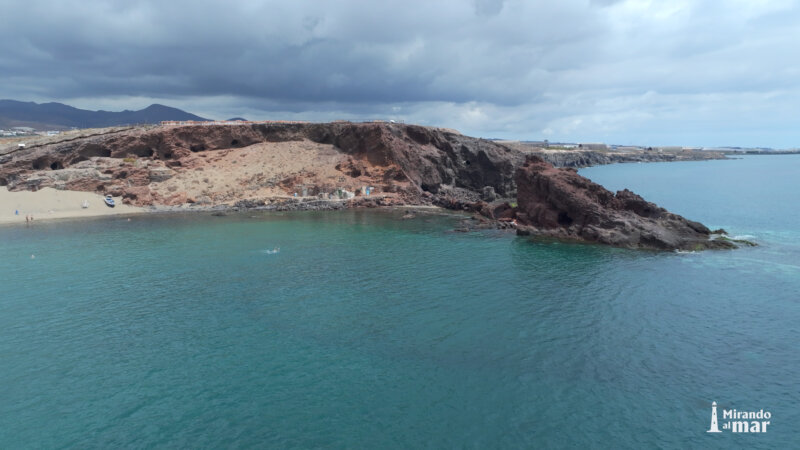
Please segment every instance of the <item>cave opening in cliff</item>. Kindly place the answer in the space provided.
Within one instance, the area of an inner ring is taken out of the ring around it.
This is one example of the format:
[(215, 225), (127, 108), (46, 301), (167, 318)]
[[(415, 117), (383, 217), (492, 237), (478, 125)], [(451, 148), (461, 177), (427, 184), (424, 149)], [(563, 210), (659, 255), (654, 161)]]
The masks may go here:
[(8, 184), (8, 180), (5, 178), (0, 177), (0, 186), (7, 186)]
[(420, 187), (421, 187), (423, 191), (428, 192), (430, 192), (434, 194), (438, 193), (439, 188), (438, 187), (438, 186), (434, 184), (422, 183)]
[(128, 149), (125, 156), (129, 158), (142, 157), (151, 157), (155, 154), (155, 150), (153, 148), (145, 146), (139, 146)]
[(573, 220), (566, 212), (562, 211), (563, 212), (559, 212), (557, 220), (559, 225), (564, 226), (568, 226), (572, 224)]
[(61, 162), (60, 161), (56, 161), (50, 164), (51, 171), (52, 170), (58, 170), (63, 169), (63, 166)]
[(98, 144), (86, 144), (78, 153), (80, 157), (86, 159), (93, 157), (111, 157), (111, 149)]
[(239, 141), (237, 139), (233, 139), (231, 142), (231, 146), (237, 146), (239, 145)]

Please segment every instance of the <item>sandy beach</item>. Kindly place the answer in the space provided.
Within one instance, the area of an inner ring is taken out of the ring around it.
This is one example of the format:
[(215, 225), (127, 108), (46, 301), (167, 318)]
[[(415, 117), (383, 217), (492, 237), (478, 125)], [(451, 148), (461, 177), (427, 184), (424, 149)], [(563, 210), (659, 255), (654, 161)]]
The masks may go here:
[[(50, 188), (44, 188), (34, 192), (29, 191), (11, 192), (4, 188), (0, 188), (0, 224), (15, 223), (24, 223), (27, 215), (32, 215), (35, 221), (55, 219), (89, 217), (110, 215), (129, 214), (145, 212), (145, 209), (122, 204), (121, 198), (115, 198), (116, 206), (112, 208), (106, 206), (101, 195), (87, 192), (57, 190)], [(85, 200), (89, 202), (88, 208), (80, 207)]]

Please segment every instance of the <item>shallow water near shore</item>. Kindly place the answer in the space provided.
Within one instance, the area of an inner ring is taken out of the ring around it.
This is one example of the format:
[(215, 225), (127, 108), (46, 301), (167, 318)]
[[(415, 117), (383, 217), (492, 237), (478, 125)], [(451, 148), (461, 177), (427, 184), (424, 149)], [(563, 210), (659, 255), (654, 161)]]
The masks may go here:
[[(735, 235), (752, 235), (759, 248), (684, 254), (638, 251), (552, 242), (534, 243), (504, 232), (453, 233), (457, 217), (421, 213), (413, 220), (400, 220), (402, 212), (370, 211), (251, 213), (219, 217), (204, 215), (159, 215), (45, 223), (0, 229), (0, 448), (239, 447), (463, 448), (578, 447), (635, 448), (788, 448), (800, 440), (800, 349), (800, 197), (796, 177), (800, 170), (799, 156), (754, 156), (728, 161), (617, 165), (582, 169), (581, 173), (613, 190), (625, 187), (673, 211)], [(741, 411), (771, 411), (767, 434), (708, 434), (712, 402)]]

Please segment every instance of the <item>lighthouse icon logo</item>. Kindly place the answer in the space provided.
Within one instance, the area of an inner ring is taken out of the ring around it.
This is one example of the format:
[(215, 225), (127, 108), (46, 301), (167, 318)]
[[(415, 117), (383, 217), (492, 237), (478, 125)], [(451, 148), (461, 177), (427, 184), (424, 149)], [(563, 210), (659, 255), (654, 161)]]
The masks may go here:
[(722, 431), (718, 429), (717, 409), (717, 405), (715, 401), (712, 404), (711, 424), (710, 429), (706, 432), (711, 433), (719, 433)]

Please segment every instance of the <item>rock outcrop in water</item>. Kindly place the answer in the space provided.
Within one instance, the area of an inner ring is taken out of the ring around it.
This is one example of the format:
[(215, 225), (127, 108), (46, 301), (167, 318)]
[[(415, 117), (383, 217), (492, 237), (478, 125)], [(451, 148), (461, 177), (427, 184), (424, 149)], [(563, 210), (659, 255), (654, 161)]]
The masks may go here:
[(535, 234), (593, 242), (623, 247), (665, 250), (697, 250), (713, 248), (734, 248), (733, 242), (723, 239), (711, 239), (712, 232), (702, 224), (685, 219), (645, 200), (627, 189), (614, 193), (580, 175), (573, 169), (558, 169), (534, 156), (515, 172), (518, 192), (518, 206), (516, 217), (520, 224), (517, 231), (522, 234)]
[[(140, 206), (154, 205), (208, 207), (223, 205), (238, 208), (272, 207), (278, 209), (336, 209), (348, 206), (431, 205), (476, 211), (495, 220), (497, 226), (510, 227), (516, 217), (522, 233), (533, 233), (627, 247), (670, 249), (729, 248), (729, 243), (709, 240), (710, 232), (706, 227), (673, 214), (625, 190), (615, 195), (568, 169), (557, 169), (522, 149), (462, 135), (451, 130), (402, 124), (337, 122), (333, 123), (275, 123), (207, 126), (163, 126), (108, 130), (85, 136), (30, 143), (24, 147), (0, 149), (0, 185), (12, 190), (35, 190), (43, 187), (121, 195), (125, 203)], [(502, 206), (504, 200), (511, 201), (517, 196), (519, 207)]]

